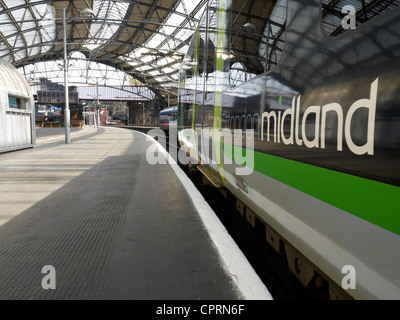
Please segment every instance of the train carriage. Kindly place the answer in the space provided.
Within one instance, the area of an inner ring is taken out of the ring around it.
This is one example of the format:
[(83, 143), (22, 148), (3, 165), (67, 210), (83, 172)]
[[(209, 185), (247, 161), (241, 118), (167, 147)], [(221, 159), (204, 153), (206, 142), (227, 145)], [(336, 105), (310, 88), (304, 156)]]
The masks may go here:
[(174, 126), (176, 127), (177, 116), (177, 112), (178, 108), (176, 107), (169, 107), (160, 111), (159, 116), (159, 121), (160, 129), (165, 131), (167, 135), (170, 127), (170, 126)]
[[(347, 295), (357, 299), (400, 299), (400, 293), (400, 97), (400, 49), (400, 10), (398, 1), (352, 1), (357, 7), (346, 7), (343, 13), (337, 9), (349, 3), (312, 0), (266, 1), (210, 0), (182, 64), (179, 83), (178, 133), (180, 145), (192, 155), (191, 163), (205, 168), (225, 186), (245, 209), (265, 224), (267, 237), (276, 250), (285, 252), (290, 269), (305, 287), (318, 275), (329, 281), (331, 298)], [(354, 283), (345, 282), (352, 271), (355, 277)], [(362, 2), (366, 13), (362, 17), (351, 14), (361, 12)], [(240, 138), (234, 138), (239, 131)]]

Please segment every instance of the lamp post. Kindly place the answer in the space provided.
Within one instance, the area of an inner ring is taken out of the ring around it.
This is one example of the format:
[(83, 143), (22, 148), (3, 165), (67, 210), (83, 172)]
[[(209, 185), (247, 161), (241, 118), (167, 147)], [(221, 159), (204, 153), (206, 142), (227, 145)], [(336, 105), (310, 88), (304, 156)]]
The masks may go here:
[(96, 105), (97, 103), (97, 130), (99, 133), (100, 129), (100, 108), (99, 95), (99, 91), (98, 80), (97, 78), (96, 92), (97, 100)]
[[(66, 10), (67, 9), (63, 8), (63, 34), (64, 56), (64, 75), (65, 97), (65, 106), (64, 115), (65, 137), (65, 143), (71, 143), (70, 130), (71, 121), (70, 120), (69, 98), (68, 77), (68, 54), (67, 50), (66, 29), (67, 22), (66, 19)], [(93, 11), (87, 8), (80, 12), (80, 14), (92, 15)]]
[(145, 126), (145, 113), (144, 109), (145, 107), (144, 102), (140, 103), (142, 104), (143, 116), (143, 126)]
[(70, 113), (69, 104), (68, 71), (68, 60), (67, 53), (66, 32), (66, 10), (67, 9), (63, 8), (63, 31), (64, 53), (64, 75), (65, 97), (65, 106), (64, 115), (65, 137), (65, 143), (69, 144), (70, 142), (71, 144), (70, 131)]

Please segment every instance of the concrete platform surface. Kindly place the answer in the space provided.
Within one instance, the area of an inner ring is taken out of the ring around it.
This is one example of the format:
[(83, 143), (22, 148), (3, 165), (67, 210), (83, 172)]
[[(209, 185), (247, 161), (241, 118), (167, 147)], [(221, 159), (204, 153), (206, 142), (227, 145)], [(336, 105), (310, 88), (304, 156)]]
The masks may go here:
[[(83, 130), (73, 130), (71, 144), (65, 144), (62, 133), (38, 134), (37, 148), (13, 152), (0, 155), (0, 299), (121, 299), (168, 300), (214, 299), (223, 300), (248, 299), (270, 299), (269, 294), (230, 239), (221, 228), (217, 232), (223, 244), (216, 243), (199, 211), (205, 211), (210, 216), (210, 209), (196, 196), (182, 182), (177, 166), (165, 165), (152, 166), (146, 162), (146, 151), (149, 145), (155, 143), (142, 134), (131, 130), (115, 128), (102, 128), (98, 133), (96, 128), (87, 127)], [(235, 256), (226, 258), (223, 247)]]

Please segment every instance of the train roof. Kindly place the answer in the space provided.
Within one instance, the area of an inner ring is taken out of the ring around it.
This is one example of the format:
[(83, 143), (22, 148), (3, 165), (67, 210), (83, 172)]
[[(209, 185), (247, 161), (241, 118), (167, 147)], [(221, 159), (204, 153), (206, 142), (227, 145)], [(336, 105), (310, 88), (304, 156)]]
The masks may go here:
[(166, 108), (160, 111), (160, 113), (164, 113), (169, 111), (173, 111), (178, 109), (178, 107), (168, 107), (170, 108)]

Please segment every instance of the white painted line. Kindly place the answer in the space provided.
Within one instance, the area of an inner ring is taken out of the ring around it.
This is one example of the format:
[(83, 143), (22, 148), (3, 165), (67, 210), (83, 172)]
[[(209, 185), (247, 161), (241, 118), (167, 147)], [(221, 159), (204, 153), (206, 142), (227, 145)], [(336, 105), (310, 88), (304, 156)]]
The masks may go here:
[(251, 265), (243, 253), (229, 234), (212, 209), (201, 194), (182, 170), (176, 162), (162, 146), (161, 144), (151, 137), (141, 132), (135, 131), (145, 136), (147, 141), (152, 141), (158, 147), (160, 151), (165, 157), (179, 179), (186, 189), (203, 222), (204, 227), (208, 232), (220, 256), (225, 268), (232, 280), (237, 286), (245, 300), (273, 300), (272, 296)]

